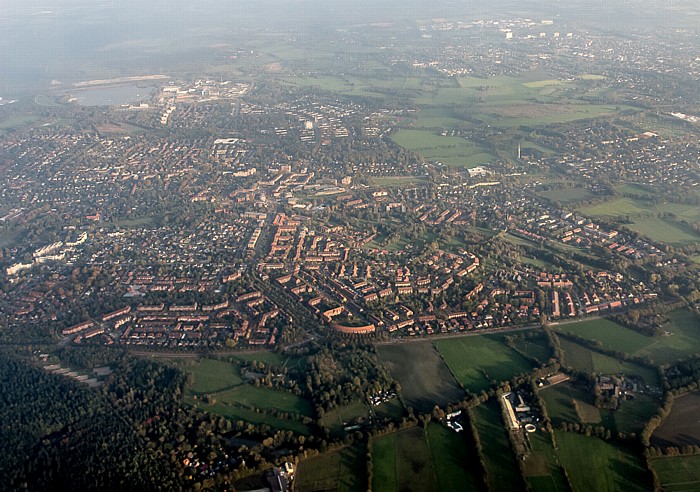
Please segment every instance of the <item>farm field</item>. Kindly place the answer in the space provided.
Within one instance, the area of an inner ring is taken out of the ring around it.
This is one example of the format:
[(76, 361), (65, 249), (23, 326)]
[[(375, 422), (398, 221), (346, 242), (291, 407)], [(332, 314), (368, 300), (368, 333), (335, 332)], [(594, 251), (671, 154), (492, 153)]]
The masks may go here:
[(654, 370), (632, 362), (624, 361), (596, 352), (567, 339), (563, 337), (560, 337), (561, 346), (564, 352), (564, 363), (574, 369), (590, 373), (615, 374), (621, 374), (636, 375), (644, 379), (645, 383), (649, 386), (659, 388), (660, 384), (658, 373)]
[(216, 403), (210, 404), (203, 402), (199, 402), (193, 403), (196, 407), (212, 413), (226, 417), (235, 422), (239, 420), (256, 424), (265, 424), (274, 429), (289, 430), (305, 435), (311, 435), (311, 430), (308, 426), (297, 420), (289, 420), (281, 419), (265, 413), (261, 413), (228, 403), (217, 401)]
[(434, 344), (442, 356), (457, 380), (467, 389), (472, 392), (477, 393), (490, 387), (495, 383), (511, 379), (515, 375), (529, 371), (534, 368), (534, 364), (503, 343), (502, 339), (499, 335), (474, 336), (444, 340), (436, 340)]
[(343, 434), (345, 424), (353, 420), (361, 418), (367, 418), (368, 414), (368, 407), (363, 401), (356, 401), (344, 406), (335, 408), (325, 413), (323, 417), (324, 425), (329, 428), (332, 434), (337, 436)]
[(405, 409), (401, 403), (398, 398), (394, 398), (389, 401), (381, 404), (372, 408), (375, 413), (379, 418), (383, 418), (398, 419), (405, 414)]
[(589, 199), (593, 197), (593, 194), (588, 190), (582, 187), (576, 187), (574, 188), (569, 188), (555, 189), (547, 191), (543, 191), (536, 193), (542, 197), (557, 202), (563, 205), (567, 205)]
[(642, 394), (638, 394), (634, 400), (626, 400), (621, 403), (620, 407), (611, 417), (605, 417), (603, 422), (607, 424), (612, 416), (614, 424), (614, 429), (621, 432), (630, 433), (639, 433), (647, 422), (655, 415), (656, 415), (661, 404), (659, 398), (650, 395)]
[(563, 422), (569, 422), (596, 423), (600, 422), (600, 412), (593, 404), (593, 396), (580, 388), (570, 381), (567, 381), (556, 385), (544, 388), (540, 390), (539, 394), (545, 404), (553, 426), (557, 427)]
[(301, 492), (332, 491), (343, 492), (363, 492), (367, 490), (365, 456), (365, 452), (360, 445), (345, 448), (325, 453), (319, 456), (306, 459), (300, 462), (294, 482), (294, 490)]
[(369, 184), (377, 187), (412, 187), (420, 183), (426, 183), (427, 181), (426, 176), (413, 176), (410, 175), (406, 176), (381, 176), (368, 178)]
[(420, 154), (427, 160), (439, 161), (444, 164), (456, 167), (473, 167), (485, 164), (494, 159), (494, 156), (486, 152), (476, 144), (464, 138), (455, 136), (443, 136), (438, 134), (433, 130), (409, 129), (401, 129), (391, 137), (396, 144)]
[(594, 320), (564, 325), (557, 330), (572, 333), (587, 339), (601, 342), (605, 348), (627, 353), (633, 356), (648, 357), (658, 363), (666, 363), (692, 355), (697, 351), (697, 345), (700, 340), (700, 323), (693, 313), (684, 309), (679, 309), (667, 314), (669, 321), (662, 329), (670, 332), (670, 336), (649, 337), (605, 319)]
[(374, 439), (372, 445), (372, 459), (374, 476), (372, 490), (390, 492), (409, 491), (478, 490), (479, 471), (474, 469), (478, 459), (463, 434), (456, 433), (439, 424), (432, 423), (425, 429), (418, 427), (397, 432)]
[[(397, 492), (405, 490), (426, 491), (438, 491), (435, 487), (437, 478), (431, 462), (430, 450), (427, 443), (424, 429), (420, 427), (415, 427), (375, 439), (372, 446), (372, 460), (374, 477), (371, 490), (382, 492)], [(387, 438), (389, 442), (381, 442)]]
[(552, 351), (548, 344), (548, 342), (543, 333), (541, 336), (516, 341), (515, 347), (519, 352), (544, 364), (553, 356)]
[[(700, 236), (689, 227), (671, 218), (656, 217), (661, 213), (671, 213), (684, 220), (697, 221), (700, 217), (699, 208), (689, 205), (668, 203), (652, 204), (646, 201), (630, 198), (618, 198), (603, 203), (579, 209), (583, 214), (593, 217), (629, 217), (632, 222), (626, 226), (652, 240), (676, 246), (695, 243), (700, 241)], [(635, 193), (645, 193), (641, 190), (636, 190)]]
[(530, 486), (531, 490), (542, 492), (552, 491), (553, 492), (568, 490), (568, 483), (563, 469), (559, 463), (558, 458), (549, 434), (542, 431), (527, 435), (531, 446), (532, 452), (524, 462), (523, 467), (525, 479)]
[[(611, 491), (642, 491), (651, 490), (652, 478), (649, 472), (645, 469), (642, 459), (623, 447), (614, 446), (594, 437), (588, 437), (576, 433), (555, 431), (555, 439), (557, 443), (559, 460), (567, 472), (574, 492), (583, 492), (604, 490)], [(586, 457), (585, 461), (582, 456)]]
[(654, 459), (650, 462), (656, 472), (663, 490), (667, 492), (683, 492), (700, 491), (700, 456), (685, 456), (665, 457)]
[(697, 416), (697, 410), (700, 406), (700, 391), (695, 391), (674, 399), (673, 406), (671, 412), (656, 430), (650, 440), (651, 445), (662, 447), (674, 446), (678, 447), (686, 445), (700, 445), (700, 422)]
[[(200, 408), (236, 420), (242, 420), (269, 425), (274, 428), (286, 429), (305, 434), (310, 434), (310, 429), (300, 421), (272, 415), (271, 411), (313, 417), (314, 411), (309, 401), (290, 393), (270, 388), (256, 387), (243, 381), (238, 364), (210, 359), (201, 359), (193, 365), (183, 365), (182, 369), (192, 374), (194, 380), (187, 393), (191, 403)], [(272, 361), (271, 356), (277, 354), (268, 354), (267, 361)], [(207, 394), (207, 400), (202, 399)], [(262, 354), (251, 354), (259, 356)]]
[(219, 391), (239, 385), (243, 383), (238, 367), (232, 363), (211, 359), (201, 359), (197, 364), (191, 367), (183, 367), (182, 369), (192, 373), (194, 377), (194, 383), (190, 389), (193, 394), (200, 395)]
[(379, 353), (391, 375), (401, 386), (401, 391), (404, 402), (417, 410), (427, 412), (432, 410), (436, 404), (443, 406), (447, 404), (461, 400), (464, 396), (464, 392), (454, 379), (448, 367), (442, 359), (430, 341), (422, 341), (391, 345), (382, 345), (377, 347)]
[(478, 433), (482, 447), (483, 458), (485, 462), (489, 488), (493, 492), (518, 490), (523, 488), (522, 479), (516, 459), (511, 449), (510, 443), (501, 416), (500, 404), (492, 399), (473, 409), (474, 423)]

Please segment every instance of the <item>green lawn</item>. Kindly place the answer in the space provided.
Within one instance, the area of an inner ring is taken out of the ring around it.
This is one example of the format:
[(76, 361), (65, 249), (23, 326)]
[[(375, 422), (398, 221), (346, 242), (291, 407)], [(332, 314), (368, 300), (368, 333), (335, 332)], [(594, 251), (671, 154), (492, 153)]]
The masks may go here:
[(594, 437), (588, 437), (576, 433), (555, 431), (555, 438), (557, 445), (557, 453), (560, 461), (566, 470), (571, 482), (574, 492), (605, 491), (643, 491), (652, 490), (652, 477), (645, 467), (642, 459), (621, 446), (614, 446)]
[(489, 481), (489, 489), (493, 492), (518, 490), (522, 488), (522, 479), (515, 456), (512, 451), (501, 416), (500, 404), (494, 400), (489, 401), (475, 408), (473, 412), (475, 419), (474, 423), (478, 433), (482, 447), (483, 456)]
[(515, 375), (529, 371), (535, 367), (533, 363), (505, 345), (498, 336), (487, 335), (483, 336), (473, 336), (434, 341), (435, 345), (457, 380), (463, 384), (465, 388), (473, 392), (479, 392), (489, 388), (492, 384), (511, 379)]
[(690, 456), (666, 457), (651, 460), (651, 463), (658, 476), (663, 490), (667, 492), (681, 492), (700, 491), (700, 456)]
[(294, 483), (294, 490), (301, 492), (334, 491), (343, 492), (363, 492), (367, 491), (365, 452), (362, 445), (356, 445), (325, 453), (319, 456), (303, 460), (299, 464)]

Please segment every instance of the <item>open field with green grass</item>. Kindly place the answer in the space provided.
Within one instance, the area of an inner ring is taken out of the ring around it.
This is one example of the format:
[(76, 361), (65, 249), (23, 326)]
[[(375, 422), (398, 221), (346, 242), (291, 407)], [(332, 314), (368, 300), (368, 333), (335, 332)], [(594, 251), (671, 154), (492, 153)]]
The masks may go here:
[(538, 393), (546, 406), (548, 414), (554, 427), (558, 426), (563, 422), (571, 422), (596, 423), (600, 421), (600, 412), (592, 405), (594, 396), (571, 381), (567, 381), (556, 385), (544, 388)]
[(308, 426), (296, 420), (290, 420), (277, 418), (265, 413), (261, 413), (232, 404), (226, 403), (218, 400), (213, 404), (209, 404), (202, 401), (196, 402), (193, 405), (208, 412), (223, 416), (228, 418), (235, 422), (239, 420), (256, 424), (265, 424), (269, 426), (273, 429), (290, 430), (305, 435), (311, 435), (311, 431)]
[(344, 433), (344, 428), (348, 423), (357, 419), (367, 418), (369, 413), (367, 404), (361, 401), (356, 401), (347, 405), (335, 408), (325, 413), (323, 417), (323, 423), (331, 432), (334, 436), (343, 435)]
[(700, 456), (685, 456), (665, 457), (654, 459), (650, 462), (656, 472), (663, 490), (666, 492), (683, 492), (700, 491)]
[[(669, 213), (675, 215), (680, 219), (695, 221), (700, 220), (700, 208), (689, 205), (669, 203), (655, 204), (631, 198), (618, 198), (603, 203), (579, 209), (583, 214), (592, 217), (629, 217), (631, 223), (627, 227), (654, 241), (679, 246), (700, 242), (700, 236), (688, 226), (679, 222), (672, 217), (658, 217), (657, 214)], [(644, 190), (631, 191), (629, 192), (644, 193)]]
[(473, 409), (474, 423), (478, 433), (482, 447), (483, 456), (489, 481), (489, 489), (493, 492), (518, 490), (522, 489), (522, 479), (515, 456), (512, 451), (502, 418), (499, 403), (492, 399)]
[[(372, 490), (376, 491), (397, 492), (405, 490), (437, 491), (436, 486), (437, 478), (433, 467), (424, 429), (420, 427), (415, 427), (373, 440), (372, 458), (374, 475)], [(381, 442), (385, 439), (390, 440), (386, 445)], [(394, 474), (392, 478), (392, 465)], [(375, 451), (377, 444), (379, 448)], [(393, 488), (389, 487), (395, 484)], [(386, 482), (382, 483), (385, 478)]]
[(648, 357), (658, 363), (672, 362), (680, 358), (687, 357), (696, 353), (700, 342), (700, 320), (690, 311), (683, 309), (679, 309), (667, 314), (669, 321), (662, 328), (671, 334), (667, 336), (659, 336), (651, 337), (643, 335), (635, 331), (608, 320), (602, 319), (567, 324), (557, 328), (561, 331), (571, 333), (590, 340), (601, 342), (604, 348), (628, 353), (633, 356)]
[(526, 459), (523, 465), (525, 479), (528, 483), (532, 490), (540, 492), (563, 492), (569, 490), (568, 483), (563, 469), (560, 464), (555, 450), (549, 434), (541, 431), (527, 435), (532, 452)]
[(439, 491), (456, 490), (465, 491), (478, 490), (479, 472), (477, 468), (478, 458), (463, 434), (459, 434), (439, 424), (431, 423), (427, 428), (417, 427), (397, 432), (374, 439), (372, 443), (372, 460), (374, 477), (372, 487), (374, 491), (398, 492), (406, 490), (425, 491)]
[(476, 144), (464, 138), (455, 136), (443, 136), (432, 130), (410, 129), (401, 129), (391, 137), (396, 144), (418, 153), (427, 160), (434, 161), (439, 161), (446, 165), (457, 167), (473, 167), (485, 164), (493, 160), (494, 156), (486, 152)]
[(472, 443), (468, 441), (466, 432), (457, 433), (441, 424), (431, 423), (427, 429), (427, 440), (433, 466), (437, 480), (437, 491), (445, 491), (456, 490), (465, 491), (479, 490), (479, 484), (481, 480), (481, 472), (478, 466), (478, 457)]
[(623, 447), (619, 446), (614, 446), (594, 437), (588, 437), (576, 433), (555, 431), (555, 438), (558, 448), (557, 453), (561, 463), (568, 473), (574, 492), (582, 492), (606, 490), (611, 491), (644, 491), (651, 490), (652, 478), (650, 473), (646, 470), (642, 459)]
[(376, 415), (380, 418), (400, 419), (406, 412), (404, 407), (398, 398), (394, 398), (389, 401), (381, 404), (372, 408)]
[[(205, 410), (238, 420), (267, 424), (274, 428), (287, 429), (306, 434), (310, 433), (309, 428), (300, 421), (272, 416), (271, 412), (278, 412), (313, 417), (314, 411), (309, 401), (287, 392), (265, 387), (258, 387), (245, 383), (240, 374), (239, 364), (211, 359), (201, 359), (193, 364), (182, 365), (181, 369), (192, 374), (194, 383), (188, 388), (188, 396), (191, 403)], [(269, 353), (268, 361), (272, 361), (272, 355), (283, 361), (282, 357)]]
[(448, 367), (442, 359), (430, 341), (415, 342), (391, 345), (381, 345), (377, 347), (380, 355), (391, 375), (401, 386), (402, 397), (406, 405), (420, 411), (431, 411), (436, 404), (441, 406), (461, 400), (464, 396), (464, 392), (454, 379)]
[(543, 333), (541, 336), (516, 341), (515, 348), (521, 353), (542, 363), (546, 363), (553, 355), (552, 351), (548, 344), (547, 339)]
[(196, 365), (183, 367), (182, 369), (193, 374), (194, 378), (194, 383), (190, 389), (193, 394), (200, 394), (212, 393), (243, 384), (238, 365), (227, 362), (210, 359), (201, 359)]
[(371, 186), (396, 188), (403, 187), (413, 187), (419, 184), (428, 184), (428, 179), (424, 176), (413, 176), (409, 175), (407, 176), (384, 176), (370, 177), (368, 180)]
[(295, 413), (311, 417), (314, 413), (310, 403), (306, 400), (298, 396), (284, 391), (268, 388), (258, 387), (248, 384), (243, 384), (234, 388), (215, 393), (212, 396), (223, 403), (244, 407), (250, 409), (273, 410), (289, 413)]
[(635, 375), (641, 377), (649, 387), (661, 388), (658, 373), (652, 369), (632, 362), (620, 360), (597, 352), (580, 345), (563, 337), (560, 337), (561, 346), (564, 352), (564, 364), (576, 370), (592, 373), (603, 374), (620, 374)]
[(567, 205), (589, 199), (595, 196), (589, 190), (583, 187), (577, 187), (573, 188), (564, 188), (538, 192), (537, 194), (542, 197), (559, 203), (563, 205)]
[(502, 338), (496, 335), (473, 336), (445, 340), (435, 340), (435, 345), (457, 380), (469, 391), (476, 393), (487, 389), (495, 383), (511, 379), (515, 375), (527, 372), (534, 368), (534, 364), (503, 343)]
[(659, 397), (643, 394), (637, 394), (635, 399), (621, 402), (620, 408), (611, 415), (604, 415), (603, 423), (609, 427), (610, 418), (612, 418), (615, 430), (627, 433), (639, 433), (647, 422), (658, 412), (661, 402)]
[(301, 492), (334, 491), (341, 492), (363, 492), (367, 490), (365, 456), (365, 451), (361, 445), (357, 445), (325, 453), (319, 456), (306, 459), (300, 462), (294, 482), (294, 490)]
[(677, 222), (671, 219), (647, 218), (634, 219), (633, 224), (629, 225), (630, 229), (634, 230), (654, 241), (667, 244), (674, 246), (681, 246), (700, 242), (700, 235), (694, 232), (691, 227)]

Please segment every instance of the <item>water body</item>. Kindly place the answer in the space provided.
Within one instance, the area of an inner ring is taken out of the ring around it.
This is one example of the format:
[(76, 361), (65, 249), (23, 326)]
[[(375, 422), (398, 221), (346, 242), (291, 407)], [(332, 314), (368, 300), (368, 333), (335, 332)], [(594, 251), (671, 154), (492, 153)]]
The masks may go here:
[(115, 106), (139, 103), (137, 102), (148, 100), (156, 93), (156, 86), (139, 86), (135, 84), (128, 84), (125, 85), (98, 87), (73, 91), (70, 94), (72, 100), (83, 106)]

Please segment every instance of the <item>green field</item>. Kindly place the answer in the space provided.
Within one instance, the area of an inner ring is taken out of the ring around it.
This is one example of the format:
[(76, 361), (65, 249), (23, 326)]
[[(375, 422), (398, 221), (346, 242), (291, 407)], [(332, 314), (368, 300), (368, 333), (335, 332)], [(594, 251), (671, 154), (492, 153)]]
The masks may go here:
[(681, 492), (700, 491), (700, 456), (688, 456), (666, 457), (651, 460), (652, 466), (656, 472), (662, 487), (665, 492)]
[(199, 395), (216, 392), (229, 388), (243, 384), (240, 374), (238, 366), (230, 363), (211, 359), (201, 359), (197, 364), (191, 367), (183, 367), (183, 370), (193, 373), (194, 379), (194, 383), (190, 389), (192, 393)]
[(325, 453), (319, 456), (306, 459), (300, 462), (294, 482), (294, 489), (298, 492), (333, 491), (344, 492), (363, 492), (367, 491), (365, 452), (362, 445), (356, 445)]
[(499, 336), (485, 335), (483, 336), (472, 336), (434, 341), (435, 345), (457, 380), (467, 389), (472, 392), (477, 393), (490, 387), (494, 384), (511, 379), (515, 375), (528, 372), (534, 368), (534, 364), (504, 344)]
[(593, 195), (588, 189), (581, 187), (576, 187), (574, 188), (564, 188), (538, 192), (537, 194), (542, 197), (559, 203), (563, 205), (567, 205), (589, 199), (593, 197)]
[[(634, 400), (626, 400), (621, 403), (620, 407), (612, 416), (614, 424), (614, 430), (627, 433), (639, 433), (650, 419), (657, 414), (661, 403), (658, 397), (642, 394), (638, 394)], [(610, 415), (602, 421), (609, 426)]]
[(515, 347), (518, 351), (531, 358), (535, 359), (544, 365), (553, 355), (552, 351), (545, 336), (542, 335), (535, 338), (529, 338), (517, 341)]
[(546, 406), (548, 414), (554, 427), (558, 427), (563, 422), (573, 422), (590, 423), (594, 424), (600, 422), (600, 412), (593, 404), (593, 395), (585, 391), (571, 382), (567, 381), (556, 385), (542, 389), (539, 394)]
[(197, 408), (231, 419), (233, 422), (238, 421), (249, 422), (255, 424), (265, 424), (269, 426), (273, 429), (290, 430), (303, 435), (312, 435), (311, 429), (306, 425), (296, 420), (289, 420), (277, 418), (265, 413), (256, 412), (233, 404), (218, 401), (214, 404), (210, 404), (203, 402), (198, 402), (194, 404)]
[(557, 453), (560, 461), (566, 470), (572, 485), (574, 492), (605, 491), (644, 491), (652, 489), (652, 477), (645, 467), (642, 459), (621, 446), (614, 446), (594, 437), (587, 437), (576, 433), (555, 431), (555, 438), (557, 445)]
[(432, 130), (410, 129), (400, 129), (396, 134), (392, 135), (392, 139), (398, 145), (418, 153), (423, 156), (426, 160), (439, 161), (447, 165), (457, 167), (473, 167), (485, 164), (493, 160), (494, 156), (486, 152), (476, 144), (462, 137), (443, 136)]
[(384, 176), (372, 177), (368, 179), (370, 185), (378, 187), (413, 187), (419, 184), (427, 184), (428, 180), (425, 176)]
[[(657, 217), (658, 214), (667, 213), (674, 214), (680, 219), (692, 221), (700, 220), (700, 208), (696, 206), (670, 203), (653, 204), (646, 201), (629, 198), (618, 198), (603, 203), (579, 209), (584, 214), (591, 217), (629, 217), (631, 222), (627, 227), (654, 241), (679, 246), (700, 242), (700, 236), (688, 226), (677, 221), (671, 217)], [(644, 190), (637, 190), (636, 193), (644, 193)]]
[(477, 407), (473, 411), (475, 426), (479, 435), (488, 478), (489, 490), (493, 492), (519, 490), (522, 486), (522, 479), (515, 456), (512, 451), (502, 418), (499, 403), (492, 399)]
[(527, 435), (532, 452), (525, 460), (523, 467), (525, 479), (530, 486), (531, 490), (539, 492), (563, 492), (569, 490), (568, 482), (563, 469), (560, 464), (555, 450), (549, 434), (541, 431)]
[(436, 491), (458, 490), (463, 491), (478, 490), (478, 470), (473, 469), (479, 461), (463, 434), (456, 433), (439, 424), (432, 423), (425, 429), (418, 427), (375, 438), (372, 443), (372, 460), (374, 477), (372, 487), (374, 491), (398, 492), (403, 491)]
[(643, 378), (646, 384), (651, 387), (660, 388), (660, 383), (658, 373), (654, 370), (632, 362), (623, 361), (591, 350), (567, 339), (560, 337), (561, 346), (564, 352), (564, 364), (576, 370), (592, 373), (601, 374), (619, 374), (636, 375)]
[[(291, 430), (305, 434), (310, 434), (309, 427), (296, 420), (270, 415), (273, 411), (310, 417), (314, 417), (314, 411), (309, 401), (287, 392), (270, 388), (253, 386), (244, 382), (240, 375), (240, 369), (237, 363), (232, 363), (210, 359), (201, 359), (193, 365), (186, 365), (181, 368), (193, 375), (193, 381), (188, 390), (188, 395), (194, 405), (205, 410), (237, 420), (269, 425), (274, 428)], [(267, 357), (268, 362), (273, 362), (272, 356), (280, 358), (276, 362), (283, 359), (275, 354), (266, 355), (262, 353), (254, 355)]]
[(368, 405), (361, 401), (357, 401), (347, 405), (335, 408), (325, 413), (323, 417), (324, 426), (330, 430), (332, 435), (337, 436), (344, 434), (344, 428), (348, 423), (357, 419), (368, 418)]
[(398, 398), (394, 398), (389, 401), (381, 404), (373, 408), (373, 410), (377, 416), (377, 417), (382, 418), (399, 419), (405, 415), (406, 411), (404, 407)]
[(430, 341), (421, 341), (398, 344), (382, 345), (377, 347), (379, 353), (391, 375), (401, 386), (401, 394), (406, 405), (420, 411), (429, 412), (437, 405), (443, 406), (461, 400), (464, 396), (464, 392), (454, 379), (448, 367), (442, 359)]
[(700, 340), (700, 322), (691, 311), (680, 309), (667, 314), (669, 321), (662, 328), (669, 332), (671, 336), (663, 336), (649, 337), (608, 320), (602, 319), (567, 324), (557, 328), (558, 330), (571, 333), (587, 339), (601, 342), (603, 346), (608, 349), (627, 353), (633, 356), (648, 357), (658, 363), (669, 363), (681, 358), (687, 357), (698, 352), (698, 344)]

